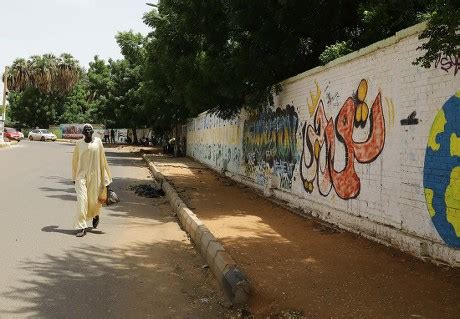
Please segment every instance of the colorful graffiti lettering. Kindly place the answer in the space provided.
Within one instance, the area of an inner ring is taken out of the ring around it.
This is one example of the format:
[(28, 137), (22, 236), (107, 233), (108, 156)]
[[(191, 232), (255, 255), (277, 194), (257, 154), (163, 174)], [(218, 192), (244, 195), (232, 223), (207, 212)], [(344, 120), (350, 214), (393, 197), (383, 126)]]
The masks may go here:
[(447, 100), (434, 119), (430, 133), (425, 157), (423, 182), (428, 210), (435, 228), (443, 240), (449, 245), (453, 247), (460, 248), (460, 127), (459, 123), (460, 115), (460, 90), (458, 93)]
[(436, 60), (435, 63), (435, 68), (439, 67), (443, 70), (447, 72), (451, 69), (453, 69), (454, 75), (455, 77), (460, 67), (460, 57), (458, 56), (453, 57), (444, 54), (440, 54)]
[(243, 153), (246, 170), (246, 174), (255, 178), (259, 184), (266, 183), (267, 177), (266, 175), (272, 172), (279, 176), (280, 182), (280, 187), (286, 189), (290, 189), (291, 185), (294, 168), (296, 163), (297, 145), (296, 137), (298, 124), (298, 116), (293, 106), (287, 105), (285, 109), (277, 108), (276, 111), (269, 110), (245, 121), (243, 136)]
[[(378, 157), (383, 149), (385, 140), (385, 124), (380, 91), (377, 95), (370, 110), (365, 100), (367, 95), (367, 80), (361, 80), (355, 96), (347, 98), (339, 112), (334, 122), (332, 118), (327, 119), (323, 103), (318, 95), (312, 97), (312, 103), (317, 104), (312, 124), (305, 123), (302, 130), (303, 146), (300, 167), (300, 174), (305, 190), (309, 193), (313, 193), (315, 182), (321, 195), (327, 196), (333, 188), (338, 196), (343, 199), (352, 199), (358, 197), (360, 190), (360, 179), (355, 170), (355, 159), (360, 163), (370, 163)], [(345, 147), (345, 167), (341, 170), (337, 170), (335, 165), (336, 145), (336, 138)], [(369, 132), (364, 142), (357, 142), (354, 138), (354, 129), (365, 129), (367, 125)], [(321, 91), (317, 87), (317, 92)]]

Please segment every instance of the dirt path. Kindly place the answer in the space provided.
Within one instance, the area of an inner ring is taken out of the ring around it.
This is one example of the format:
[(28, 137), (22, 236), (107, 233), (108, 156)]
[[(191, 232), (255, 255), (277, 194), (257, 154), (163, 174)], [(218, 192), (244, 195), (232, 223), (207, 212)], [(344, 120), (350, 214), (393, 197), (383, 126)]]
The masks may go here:
[(250, 311), (259, 319), (289, 311), (300, 311), (308, 318), (366, 317), (409, 318), (452, 318), (460, 316), (460, 270), (441, 267), (426, 263), (398, 251), (375, 243), (346, 232), (337, 231), (311, 220), (296, 215), (259, 196), (249, 189), (221, 176), (189, 159), (177, 159), (155, 156), (154, 161), (161, 171), (172, 183), (181, 197), (222, 243), (251, 281)]

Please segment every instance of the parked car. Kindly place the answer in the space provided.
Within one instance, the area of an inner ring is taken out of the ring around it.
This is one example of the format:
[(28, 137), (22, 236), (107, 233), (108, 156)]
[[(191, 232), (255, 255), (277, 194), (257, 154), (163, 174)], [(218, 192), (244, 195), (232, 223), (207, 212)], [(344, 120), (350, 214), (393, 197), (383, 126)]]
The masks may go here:
[(19, 141), (24, 138), (24, 135), (20, 132), (13, 128), (5, 127), (4, 130), (4, 138), (6, 138), (9, 140), (14, 140)]
[(30, 131), (28, 137), (30, 141), (38, 140), (43, 141), (51, 140), (52, 141), (56, 141), (57, 138), (55, 134), (52, 133), (45, 129), (35, 129)]

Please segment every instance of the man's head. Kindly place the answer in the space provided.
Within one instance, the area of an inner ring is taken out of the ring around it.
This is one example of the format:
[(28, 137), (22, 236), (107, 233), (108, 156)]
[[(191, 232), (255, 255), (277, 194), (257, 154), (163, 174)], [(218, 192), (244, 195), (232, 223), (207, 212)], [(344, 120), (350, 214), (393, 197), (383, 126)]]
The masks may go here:
[(83, 127), (82, 133), (87, 139), (91, 138), (94, 132), (93, 128), (91, 124), (85, 124)]

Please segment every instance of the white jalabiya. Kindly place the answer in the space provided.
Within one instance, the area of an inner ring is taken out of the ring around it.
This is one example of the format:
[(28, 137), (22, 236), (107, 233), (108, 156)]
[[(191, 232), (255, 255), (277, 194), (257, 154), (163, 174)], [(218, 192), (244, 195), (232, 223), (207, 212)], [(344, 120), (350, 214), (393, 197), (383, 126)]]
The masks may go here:
[(99, 200), (107, 197), (106, 188), (112, 181), (102, 142), (100, 138), (94, 137), (90, 143), (86, 143), (84, 139), (78, 140), (74, 149), (72, 164), (72, 176), (75, 183), (75, 187), (77, 195), (77, 213), (74, 225), (75, 229), (80, 229), (87, 228), (87, 221), (98, 215), (102, 205)]

